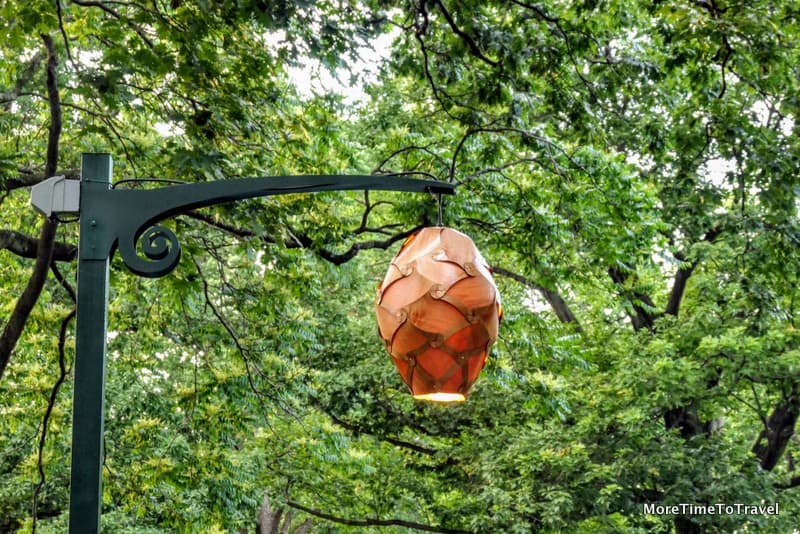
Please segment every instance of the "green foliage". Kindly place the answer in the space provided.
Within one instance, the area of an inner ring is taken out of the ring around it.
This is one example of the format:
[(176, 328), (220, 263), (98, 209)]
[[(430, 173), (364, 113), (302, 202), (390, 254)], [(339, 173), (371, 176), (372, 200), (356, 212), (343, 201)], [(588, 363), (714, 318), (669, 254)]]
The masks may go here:
[[(177, 271), (160, 280), (140, 280), (112, 261), (103, 511), (105, 532), (251, 532), (265, 501), (295, 528), (311, 519), (314, 532), (365, 531), (431, 529), (479, 532), (788, 532), (798, 513), (796, 420), (800, 411), (800, 332), (797, 327), (798, 232), (798, 11), (793, 2), (449, 2), (288, 2), (183, 0), (164, 3), (5, 1), (0, 11), (0, 173), (0, 307), (3, 326), (30, 275), (32, 260), (6, 242), (7, 229), (35, 238), (41, 221), (28, 206), (26, 187), (42, 169), (50, 120), (41, 33), (54, 36), (64, 126), (59, 164), (65, 173), (77, 167), (81, 151), (114, 152), (115, 177), (202, 181), (257, 175), (393, 172), (457, 182), (458, 194), (444, 201), (444, 222), (472, 235), (496, 273), (505, 311), (500, 338), (467, 404), (422, 405), (409, 397), (377, 338), (372, 313), (374, 291), (404, 231), (436, 220), (436, 203), (424, 196), (391, 193), (295, 195), (221, 206), (170, 221), (184, 247)], [(60, 371), (59, 328), (74, 306), (67, 290), (51, 275), (0, 382), (0, 531), (32, 531), (35, 499), (37, 532), (63, 532), (67, 525), (73, 355), (72, 324), (67, 325), (63, 360), (68, 378), (55, 397), (39, 464), (43, 417)], [(290, 68), (311, 60), (350, 72), (368, 97), (355, 105), (334, 94), (305, 96), (293, 88)], [(781, 516), (645, 515), (644, 504), (767, 504), (780, 503)], [(391, 31), (396, 38), (376, 80), (359, 79), (355, 60), (379, 33)], [(77, 244), (76, 224), (61, 224), (57, 241)], [(67, 285), (75, 285), (75, 263), (57, 261)]]

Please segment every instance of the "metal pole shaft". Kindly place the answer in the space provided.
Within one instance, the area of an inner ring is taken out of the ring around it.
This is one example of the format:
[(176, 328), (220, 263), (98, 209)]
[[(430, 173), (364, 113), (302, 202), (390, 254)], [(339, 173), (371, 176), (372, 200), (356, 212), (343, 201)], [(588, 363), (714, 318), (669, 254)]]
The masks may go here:
[(96, 218), (92, 204), (93, 192), (110, 189), (112, 170), (112, 156), (105, 154), (84, 154), (82, 162), (80, 232), (77, 291), (76, 349), (73, 408), (72, 463), (71, 468), (69, 534), (99, 533), (102, 501), (102, 478), (105, 378), (109, 266), (109, 259), (89, 259), (91, 250), (97, 246), (97, 236), (107, 222)]

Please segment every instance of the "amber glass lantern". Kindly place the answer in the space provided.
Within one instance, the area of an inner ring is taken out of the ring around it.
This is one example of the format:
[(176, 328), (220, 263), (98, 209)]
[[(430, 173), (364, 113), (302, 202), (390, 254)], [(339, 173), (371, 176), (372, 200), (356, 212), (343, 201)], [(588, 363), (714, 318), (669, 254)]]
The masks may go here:
[(499, 295), (487, 263), (469, 237), (455, 230), (444, 227), (429, 227), (421, 230), (408, 238), (392, 261), (387, 273), (377, 292), (376, 309), (380, 335), (399, 372), (415, 398), (436, 401), (463, 401), (485, 364), (491, 347), (497, 338), (502, 311)]

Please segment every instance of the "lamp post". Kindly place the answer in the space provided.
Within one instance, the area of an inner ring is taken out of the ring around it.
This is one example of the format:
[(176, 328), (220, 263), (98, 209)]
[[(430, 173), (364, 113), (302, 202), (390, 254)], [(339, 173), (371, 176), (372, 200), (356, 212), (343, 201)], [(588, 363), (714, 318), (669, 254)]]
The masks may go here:
[[(113, 189), (111, 183), (113, 164), (109, 154), (83, 154), (80, 182), (66, 180), (62, 177), (51, 178), (32, 188), (31, 203), (47, 217), (61, 213), (78, 213), (80, 224), (78, 263), (76, 339), (69, 530), (70, 534), (99, 533), (102, 498), (102, 476), (106, 345), (108, 305), (109, 261), (117, 249), (127, 268), (142, 277), (161, 277), (172, 271), (180, 260), (180, 245), (174, 233), (156, 223), (190, 210), (243, 199), (283, 194), (339, 190), (367, 190), (372, 189), (443, 194), (454, 194), (454, 185), (442, 182), (418, 180), (393, 176), (292, 176), (238, 179), (170, 186), (149, 190)], [(143, 258), (137, 252), (137, 243), (142, 239)]]

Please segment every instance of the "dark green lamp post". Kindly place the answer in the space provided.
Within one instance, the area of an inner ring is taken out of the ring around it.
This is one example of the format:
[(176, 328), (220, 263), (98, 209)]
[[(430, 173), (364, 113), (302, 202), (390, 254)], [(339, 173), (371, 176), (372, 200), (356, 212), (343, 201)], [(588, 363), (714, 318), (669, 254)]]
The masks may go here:
[[(113, 162), (109, 154), (83, 154), (80, 182), (54, 177), (34, 187), (31, 194), (32, 204), (47, 217), (63, 213), (78, 213), (80, 222), (78, 261), (76, 347), (73, 410), (72, 458), (70, 492), (70, 533), (99, 533), (102, 498), (102, 478), (106, 344), (107, 332), (109, 264), (114, 252), (118, 250), (126, 266), (136, 274), (147, 277), (160, 277), (172, 271), (180, 260), (180, 245), (173, 231), (156, 224), (162, 220), (195, 209), (243, 199), (283, 194), (339, 190), (383, 190), (453, 194), (454, 186), (448, 183), (418, 180), (393, 176), (291, 176), (239, 179), (178, 185), (149, 190), (113, 189), (111, 185)], [(137, 253), (137, 244), (141, 239), (144, 258)]]

